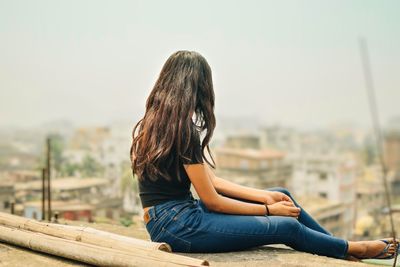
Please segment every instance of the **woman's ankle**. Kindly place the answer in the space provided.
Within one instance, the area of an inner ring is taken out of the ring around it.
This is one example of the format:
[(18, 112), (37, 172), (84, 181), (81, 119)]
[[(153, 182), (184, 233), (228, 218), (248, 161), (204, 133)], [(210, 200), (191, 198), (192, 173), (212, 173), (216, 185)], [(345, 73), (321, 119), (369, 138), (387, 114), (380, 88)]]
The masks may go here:
[(347, 253), (348, 257), (353, 257), (360, 258), (365, 257), (365, 256), (367, 252), (367, 245), (362, 241), (348, 241), (348, 251)]

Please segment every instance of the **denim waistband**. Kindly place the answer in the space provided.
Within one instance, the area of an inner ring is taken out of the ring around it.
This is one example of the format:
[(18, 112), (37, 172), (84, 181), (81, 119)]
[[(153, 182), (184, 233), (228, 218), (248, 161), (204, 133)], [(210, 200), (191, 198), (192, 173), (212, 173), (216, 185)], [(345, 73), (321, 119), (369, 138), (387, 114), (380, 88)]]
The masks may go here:
[(152, 206), (148, 211), (149, 217), (154, 219), (158, 218), (158, 216), (163, 210), (172, 208), (172, 207), (180, 204), (189, 203), (194, 203), (196, 200), (191, 193), (190, 195), (186, 196), (183, 198), (171, 200)]

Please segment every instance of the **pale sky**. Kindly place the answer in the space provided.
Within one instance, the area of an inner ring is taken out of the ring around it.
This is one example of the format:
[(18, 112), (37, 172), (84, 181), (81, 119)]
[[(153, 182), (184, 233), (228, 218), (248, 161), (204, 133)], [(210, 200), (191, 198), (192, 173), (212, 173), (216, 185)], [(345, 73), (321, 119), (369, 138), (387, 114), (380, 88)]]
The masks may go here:
[(368, 126), (370, 121), (357, 41), (358, 36), (364, 35), (368, 40), (382, 122), (400, 114), (400, 1), (321, 1), (132, 1), (30, 1), (0, 0), (0, 125), (31, 126), (58, 119), (66, 119), (79, 124), (104, 124), (114, 120), (125, 120), (134, 122), (143, 115), (145, 102), (163, 64), (170, 54), (181, 49), (198, 51), (207, 59), (212, 69), (216, 98), (217, 126), (219, 117), (253, 116), (267, 123), (279, 123), (302, 127), (324, 126), (339, 121), (351, 121)]

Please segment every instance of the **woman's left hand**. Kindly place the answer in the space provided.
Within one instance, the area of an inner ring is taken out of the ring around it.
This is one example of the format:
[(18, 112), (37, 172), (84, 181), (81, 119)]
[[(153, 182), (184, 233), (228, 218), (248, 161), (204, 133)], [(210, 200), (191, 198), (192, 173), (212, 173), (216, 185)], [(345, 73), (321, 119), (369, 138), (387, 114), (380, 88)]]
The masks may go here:
[(265, 204), (269, 204), (267, 205), (273, 204), (277, 202), (284, 201), (288, 201), (293, 203), (292, 199), (288, 196), (285, 194), (281, 192), (275, 191), (267, 191), (264, 200)]

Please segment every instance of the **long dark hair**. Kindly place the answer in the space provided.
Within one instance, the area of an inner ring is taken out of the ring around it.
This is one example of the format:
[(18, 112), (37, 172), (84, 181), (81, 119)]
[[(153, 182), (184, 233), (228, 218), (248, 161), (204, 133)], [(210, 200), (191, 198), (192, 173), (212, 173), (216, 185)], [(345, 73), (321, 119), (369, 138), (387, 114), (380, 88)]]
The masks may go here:
[[(211, 154), (209, 145), (216, 123), (214, 112), (214, 104), (215, 100), (211, 70), (205, 58), (195, 51), (177, 51), (170, 56), (165, 63), (153, 88), (146, 102), (146, 111), (144, 117), (134, 126), (132, 134), (133, 141), (130, 151), (133, 172), (137, 175), (139, 180), (145, 177), (156, 180), (160, 175), (170, 182), (171, 178), (166, 169), (172, 168), (176, 177), (180, 180), (179, 169), (185, 154), (195, 145), (193, 136), (201, 132), (206, 131), (205, 137), (201, 143), (201, 157), (211, 166), (215, 169), (215, 162)], [(209, 162), (204, 153), (206, 147), (213, 163)], [(139, 131), (135, 137), (137, 127)], [(195, 121), (191, 118), (195, 115)]]

